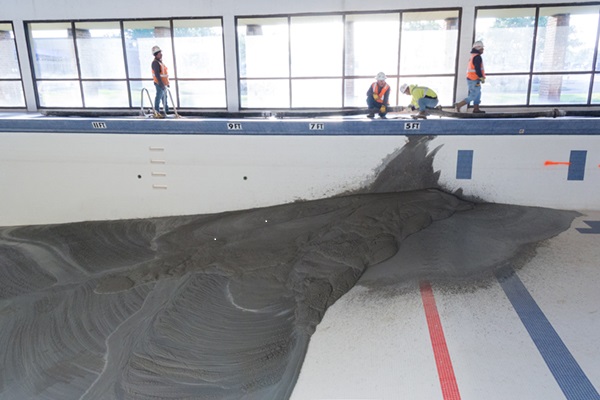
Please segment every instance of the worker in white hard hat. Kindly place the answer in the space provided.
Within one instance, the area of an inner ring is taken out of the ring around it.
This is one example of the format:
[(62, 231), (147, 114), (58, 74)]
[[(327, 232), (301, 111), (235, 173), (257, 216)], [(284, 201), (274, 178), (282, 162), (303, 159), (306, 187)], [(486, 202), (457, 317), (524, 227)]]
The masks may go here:
[(466, 105), (468, 107), (471, 102), (473, 102), (473, 113), (485, 113), (485, 111), (480, 110), (481, 94), (481, 85), (485, 83), (486, 77), (483, 62), (481, 55), (484, 51), (484, 46), (482, 41), (477, 41), (473, 43), (466, 75), (468, 88), (468, 96), (464, 99), (454, 105), (457, 112), (461, 112), (461, 108)]
[(379, 72), (375, 78), (376, 82), (372, 83), (367, 92), (367, 99), (366, 99), (369, 110), (368, 118), (374, 118), (374, 114), (377, 112), (382, 119), (386, 119), (387, 109), (389, 105), (389, 96), (391, 91), (390, 87), (386, 82), (387, 77), (384, 72)]
[[(169, 111), (167, 99), (167, 89), (169, 86), (168, 68), (162, 63), (162, 52), (159, 46), (152, 46), (152, 54), (154, 55), (154, 59), (152, 62), (152, 74), (154, 83), (156, 90), (156, 95), (154, 103), (155, 114), (154, 118), (165, 118)], [(160, 113), (160, 103), (163, 102), (164, 112)]]
[(408, 107), (413, 111), (418, 109), (419, 113), (413, 116), (419, 118), (426, 118), (427, 114), (427, 109), (435, 109), (439, 100), (436, 92), (430, 88), (424, 86), (420, 86), (415, 84), (409, 85), (405, 83), (401, 85), (400, 92), (404, 94), (412, 97), (411, 102)]

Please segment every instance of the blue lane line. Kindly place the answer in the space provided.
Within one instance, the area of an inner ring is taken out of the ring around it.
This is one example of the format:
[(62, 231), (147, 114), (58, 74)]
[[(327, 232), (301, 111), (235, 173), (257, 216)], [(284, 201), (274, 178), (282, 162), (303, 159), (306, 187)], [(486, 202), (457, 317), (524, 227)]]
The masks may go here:
[(524, 285), (512, 268), (509, 267), (496, 272), (496, 276), (510, 301), (564, 394), (567, 400), (599, 400), (600, 396), (570, 352)]
[(458, 150), (457, 156), (457, 160), (456, 179), (471, 179), (472, 177), (473, 156), (474, 152), (473, 150)]
[(584, 179), (587, 150), (572, 150), (570, 156), (570, 160), (567, 180), (576, 180), (583, 181)]
[(583, 234), (600, 234), (600, 221), (582, 221), (585, 223), (590, 227), (588, 228), (576, 228), (577, 231)]

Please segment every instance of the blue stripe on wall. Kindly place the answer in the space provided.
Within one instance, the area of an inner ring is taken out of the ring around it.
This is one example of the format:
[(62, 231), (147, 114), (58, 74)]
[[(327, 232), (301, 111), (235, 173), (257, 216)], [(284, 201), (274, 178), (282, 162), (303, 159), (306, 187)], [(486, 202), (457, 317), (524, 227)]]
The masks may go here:
[(584, 180), (584, 175), (586, 159), (587, 151), (583, 150), (572, 150), (570, 156), (570, 161), (568, 175), (568, 180)]
[(496, 272), (496, 276), (502, 287), (543, 358), (564, 394), (567, 400), (600, 400), (600, 395), (591, 383), (553, 327), (512, 268), (506, 268), (500, 271)]
[(457, 158), (457, 162), (456, 179), (471, 179), (472, 175), (473, 154), (473, 150), (458, 150)]

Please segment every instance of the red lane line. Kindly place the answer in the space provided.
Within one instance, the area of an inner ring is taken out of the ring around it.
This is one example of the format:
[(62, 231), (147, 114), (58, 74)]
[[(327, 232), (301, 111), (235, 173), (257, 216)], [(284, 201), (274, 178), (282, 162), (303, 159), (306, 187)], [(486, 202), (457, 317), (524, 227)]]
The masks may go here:
[(420, 286), (421, 294), (434, 354), (441, 387), (444, 400), (459, 400), (461, 399), (446, 342), (431, 285), (426, 281), (421, 281)]

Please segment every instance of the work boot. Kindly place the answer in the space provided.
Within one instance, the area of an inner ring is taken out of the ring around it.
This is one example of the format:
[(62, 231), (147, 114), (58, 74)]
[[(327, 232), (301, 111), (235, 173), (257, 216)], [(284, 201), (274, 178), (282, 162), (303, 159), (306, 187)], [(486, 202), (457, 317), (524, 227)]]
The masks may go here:
[(427, 113), (425, 111), (421, 111), (414, 117), (419, 118), (426, 119), (427, 115)]
[(474, 105), (473, 113), (478, 114), (482, 114), (486, 112), (482, 110), (480, 110), (479, 105)]
[(456, 112), (461, 112), (461, 108), (467, 104), (464, 100), (454, 104), (454, 109), (455, 107)]
[(163, 119), (166, 117), (162, 114), (157, 112), (156, 111), (153, 117), (157, 119)]

